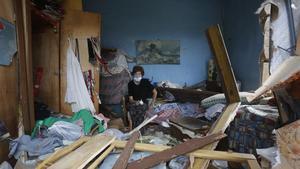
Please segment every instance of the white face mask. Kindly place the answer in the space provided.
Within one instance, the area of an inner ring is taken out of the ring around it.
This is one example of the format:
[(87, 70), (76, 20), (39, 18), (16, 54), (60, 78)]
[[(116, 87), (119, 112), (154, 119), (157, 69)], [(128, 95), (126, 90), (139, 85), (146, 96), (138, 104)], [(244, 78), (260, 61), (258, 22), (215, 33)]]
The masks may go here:
[(134, 77), (134, 81), (136, 82), (140, 82), (142, 78), (143, 77)]

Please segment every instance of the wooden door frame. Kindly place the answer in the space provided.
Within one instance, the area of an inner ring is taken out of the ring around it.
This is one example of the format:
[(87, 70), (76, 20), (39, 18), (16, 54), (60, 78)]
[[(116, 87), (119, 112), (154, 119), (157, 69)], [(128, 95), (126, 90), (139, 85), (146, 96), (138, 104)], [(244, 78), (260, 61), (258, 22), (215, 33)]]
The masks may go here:
[(30, 133), (35, 125), (34, 109), (33, 92), (32, 66), (31, 43), (31, 25), (30, 0), (13, 0), (14, 9), (16, 17), (16, 25), (17, 39), (18, 53), (17, 51), (18, 56), (19, 78), (18, 76), (19, 82), (18, 81), (19, 89), (19, 102), (18, 106), (20, 106), (20, 111), (22, 112), (22, 116), (25, 133)]

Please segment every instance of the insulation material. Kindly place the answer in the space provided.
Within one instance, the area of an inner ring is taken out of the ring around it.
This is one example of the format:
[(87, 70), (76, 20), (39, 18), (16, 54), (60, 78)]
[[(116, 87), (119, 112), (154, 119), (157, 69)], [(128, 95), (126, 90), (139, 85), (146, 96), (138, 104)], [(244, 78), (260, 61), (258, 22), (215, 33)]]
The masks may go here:
[[(256, 14), (260, 13), (263, 8), (266, 4), (271, 3), (275, 5), (278, 9), (279, 10), (274, 12), (279, 12), (271, 15), (275, 15), (279, 16), (277, 18), (272, 20), (271, 26), (272, 32), (272, 37), (271, 37), (273, 44), (272, 56), (271, 60), (270, 69), (271, 75), (281, 63), (288, 58), (289, 58), (290, 54), (289, 51), (295, 47), (291, 45), (291, 39), (289, 29), (288, 17), (285, 2), (284, 0), (266, 0), (257, 11)], [(297, 32), (298, 31), (300, 22), (300, 1), (298, 0), (292, 0), (292, 6), (295, 24), (295, 28)]]
[(279, 153), (278, 153), (280, 160), (279, 164), (276, 165), (275, 168), (290, 169), (290, 168), (295, 169), (299, 168), (300, 164), (300, 120), (298, 120), (281, 128), (277, 130), (276, 131), (276, 137), (277, 145), (279, 149)]

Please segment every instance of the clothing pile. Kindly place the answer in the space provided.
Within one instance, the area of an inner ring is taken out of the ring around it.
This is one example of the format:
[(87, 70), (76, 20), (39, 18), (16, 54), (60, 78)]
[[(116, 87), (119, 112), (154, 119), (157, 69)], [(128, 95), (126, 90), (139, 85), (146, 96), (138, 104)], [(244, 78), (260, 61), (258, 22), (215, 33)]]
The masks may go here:
[(31, 135), (32, 136), (24, 135), (10, 142), (10, 156), (14, 156), (17, 160), (23, 151), (27, 152), (30, 157), (36, 157), (50, 153), (54, 152), (55, 148), (65, 145), (64, 142), (72, 142), (78, 139), (84, 135), (92, 135), (93, 132), (102, 133), (107, 127), (107, 121), (109, 120), (102, 115), (92, 115), (90, 111), (83, 109), (76, 113), (70, 118), (62, 117), (50, 117), (43, 120), (38, 120)]
[(158, 114), (158, 117), (153, 120), (153, 122), (160, 123), (164, 121), (166, 121), (170, 119), (176, 119), (180, 117), (195, 117), (195, 118), (203, 116), (203, 112), (199, 105), (200, 104), (192, 103), (167, 103), (156, 106), (153, 110), (146, 111), (146, 117), (151, 117), (157, 114)]

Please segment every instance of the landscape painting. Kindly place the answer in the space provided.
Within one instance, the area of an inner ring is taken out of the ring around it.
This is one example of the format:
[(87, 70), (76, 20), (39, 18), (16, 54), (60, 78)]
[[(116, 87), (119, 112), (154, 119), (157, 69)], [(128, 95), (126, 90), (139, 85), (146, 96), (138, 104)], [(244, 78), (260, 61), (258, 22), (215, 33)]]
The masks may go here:
[(137, 40), (136, 43), (137, 63), (138, 64), (180, 64), (180, 41), (178, 40)]

